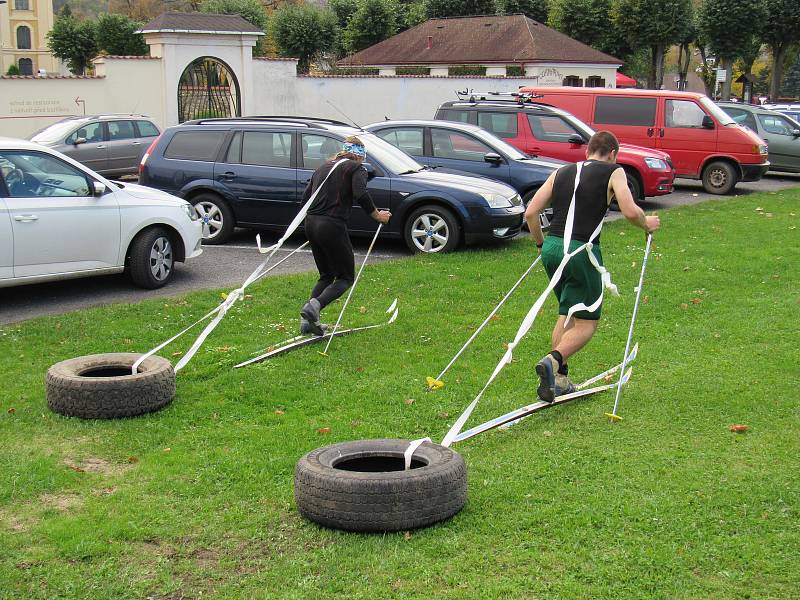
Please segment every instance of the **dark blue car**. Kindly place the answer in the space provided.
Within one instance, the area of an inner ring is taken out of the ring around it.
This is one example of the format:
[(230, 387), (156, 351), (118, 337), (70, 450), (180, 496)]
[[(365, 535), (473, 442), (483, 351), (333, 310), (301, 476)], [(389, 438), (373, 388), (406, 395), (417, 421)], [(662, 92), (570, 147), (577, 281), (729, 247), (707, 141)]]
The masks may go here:
[(493, 134), (475, 125), (437, 120), (380, 121), (365, 128), (410, 155), (419, 162), (433, 168), (466, 173), (494, 179), (510, 185), (519, 193), (526, 205), (550, 174), (565, 163), (554, 159), (531, 158)]
[[(211, 231), (204, 243), (218, 244), (227, 241), (235, 226), (283, 230), (301, 209), (303, 192), (314, 170), (339, 151), (346, 136), (357, 135), (364, 141), (367, 152), (368, 189), (377, 207), (390, 210), (394, 215), (385, 230), (387, 237), (402, 238), (413, 252), (447, 252), (460, 244), (512, 238), (521, 230), (524, 208), (520, 196), (511, 186), (487, 179), (430, 170), (374, 134), (335, 121), (301, 117), (245, 117), (191, 121), (166, 130), (142, 158), (139, 183), (169, 192), (190, 201)], [(350, 232), (367, 235), (375, 231), (377, 223), (356, 206), (349, 225)]]

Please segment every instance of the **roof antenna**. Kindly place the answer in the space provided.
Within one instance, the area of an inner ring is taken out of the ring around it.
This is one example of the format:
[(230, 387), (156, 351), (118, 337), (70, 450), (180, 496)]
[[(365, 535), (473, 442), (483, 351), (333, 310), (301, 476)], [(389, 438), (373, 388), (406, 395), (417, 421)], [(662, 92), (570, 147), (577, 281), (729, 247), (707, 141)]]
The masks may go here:
[(356, 128), (363, 131), (364, 130), (355, 120), (350, 117), (336, 106), (330, 100), (326, 99), (326, 102), (349, 121), (354, 124)]

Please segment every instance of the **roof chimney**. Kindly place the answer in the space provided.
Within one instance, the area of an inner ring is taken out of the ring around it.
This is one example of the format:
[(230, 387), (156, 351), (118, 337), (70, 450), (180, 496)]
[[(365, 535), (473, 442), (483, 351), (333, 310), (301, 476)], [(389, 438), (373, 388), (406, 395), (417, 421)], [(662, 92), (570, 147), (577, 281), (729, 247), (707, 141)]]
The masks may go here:
[(433, 43), (433, 36), (429, 36), (431, 35), (427, 36), (427, 49), (432, 49)]

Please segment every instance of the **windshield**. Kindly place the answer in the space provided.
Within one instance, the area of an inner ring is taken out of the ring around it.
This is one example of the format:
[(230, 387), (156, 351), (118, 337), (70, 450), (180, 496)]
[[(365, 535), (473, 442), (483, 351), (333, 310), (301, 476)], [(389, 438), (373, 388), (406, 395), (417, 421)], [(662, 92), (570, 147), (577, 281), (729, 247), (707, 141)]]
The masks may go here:
[(367, 157), (366, 162), (370, 162), (370, 158), (374, 157), (381, 165), (394, 174), (400, 174), (419, 171), (423, 169), (422, 165), (418, 163), (411, 157), (389, 143), (370, 133), (363, 132), (357, 135), (364, 143), (367, 153)]
[(475, 135), (497, 150), (499, 150), (504, 153), (507, 157), (513, 160), (527, 160), (529, 157), (497, 136), (484, 130), (472, 131)]
[(65, 139), (70, 132), (75, 128), (78, 123), (74, 120), (69, 120), (56, 123), (43, 129), (30, 138), (33, 141), (38, 143), (45, 142), (55, 142)]
[(701, 104), (722, 126), (731, 125), (735, 125), (736, 121), (721, 108), (707, 97), (705, 95), (699, 99)]

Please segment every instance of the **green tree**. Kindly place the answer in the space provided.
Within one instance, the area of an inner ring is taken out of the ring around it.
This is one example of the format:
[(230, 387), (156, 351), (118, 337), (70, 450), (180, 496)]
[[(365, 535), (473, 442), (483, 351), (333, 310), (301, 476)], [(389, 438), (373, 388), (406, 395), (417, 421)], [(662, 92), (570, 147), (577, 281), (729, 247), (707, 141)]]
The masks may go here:
[(331, 50), (336, 39), (337, 25), (333, 12), (308, 4), (291, 5), (287, 4), (276, 10), (272, 17), (271, 30), (273, 38), (282, 56), (299, 58), (298, 71), (302, 73), (307, 73), (312, 59), (316, 54)]
[(548, 0), (497, 0), (496, 5), (497, 14), (504, 15), (523, 14), (528, 17), (541, 23), (546, 23), (548, 18)]
[(691, 21), (691, 9), (690, 0), (617, 0), (612, 7), (612, 16), (613, 22), (633, 49), (650, 48), (651, 67), (648, 77), (648, 88), (659, 89), (663, 83), (665, 50), (682, 38), (688, 25)]
[(768, 46), (773, 57), (772, 77), (770, 84), (770, 96), (774, 101), (779, 97), (782, 77), (787, 55), (792, 45), (800, 41), (800, 3), (796, 0), (764, 0), (764, 15), (763, 40)]
[(98, 51), (96, 40), (96, 35), (94, 22), (89, 20), (80, 22), (70, 15), (57, 17), (52, 28), (46, 35), (49, 50), (54, 56), (67, 62), (68, 67), (73, 74), (82, 75)]
[(797, 57), (792, 65), (787, 71), (784, 80), (782, 91), (783, 94), (789, 96), (800, 97), (800, 53), (798, 53)]
[(625, 59), (631, 52), (629, 45), (614, 24), (611, 18), (611, 8), (612, 0), (550, 0), (549, 25), (574, 39), (621, 59)]
[(106, 13), (101, 15), (97, 18), (96, 33), (96, 41), (98, 49), (111, 55), (122, 55), (137, 56), (148, 55), (149, 49), (141, 34), (135, 33), (142, 25), (123, 15)]
[[(262, 31), (266, 32), (267, 26), (267, 16), (263, 6), (259, 0), (203, 0), (199, 7), (200, 12), (218, 14), (239, 15), (247, 21), (257, 27)], [(254, 54), (258, 56), (263, 55), (264, 51), (264, 40), (262, 36), (257, 43), (254, 49)]]
[(763, 21), (762, 0), (705, 0), (700, 10), (699, 21), (700, 35), (716, 54), (722, 68), (728, 73), (722, 89), (722, 100), (728, 100), (730, 95), (733, 61), (740, 56), (742, 51), (751, 41), (753, 34), (752, 23), (759, 23)]
[(343, 33), (346, 30), (350, 20), (358, 9), (358, 0), (329, 0), (328, 7), (332, 12), (335, 18), (337, 26), (337, 34), (334, 46), (334, 50), (337, 56), (342, 56), (346, 54), (347, 50), (345, 46)]
[(354, 53), (373, 45), (390, 37), (396, 32), (396, 4), (387, 0), (360, 0), (357, 11), (351, 17), (343, 34), (344, 47), (350, 52)]
[(495, 5), (495, 0), (427, 0), (426, 5), (427, 18), (451, 17), (480, 15), (490, 15), (495, 14), (496, 10)]
[(427, 20), (426, 3), (424, 0), (406, 1), (402, 1), (398, 4), (397, 15), (397, 25), (398, 31), (404, 31), (420, 24)]

